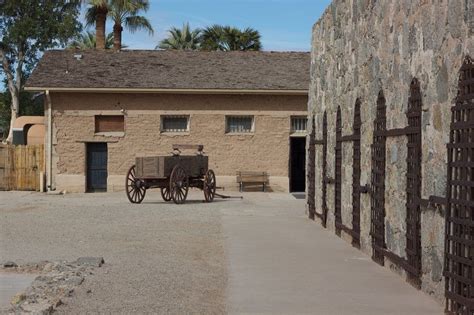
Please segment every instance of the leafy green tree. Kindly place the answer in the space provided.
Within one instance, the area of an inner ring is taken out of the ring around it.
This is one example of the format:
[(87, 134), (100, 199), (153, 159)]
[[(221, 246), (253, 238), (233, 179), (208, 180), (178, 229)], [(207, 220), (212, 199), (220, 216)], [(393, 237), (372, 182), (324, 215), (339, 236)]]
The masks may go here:
[(201, 31), (199, 28), (192, 30), (189, 25), (189, 23), (185, 23), (181, 29), (174, 27), (168, 30), (169, 36), (161, 41), (154, 49), (175, 50), (196, 50), (200, 49), (201, 37)]
[(44, 50), (60, 46), (64, 47), (70, 38), (77, 34), (81, 29), (81, 25), (78, 21), (80, 10), (80, 0), (45, 0), (41, 1), (19, 0), (2, 0), (0, 6), (0, 51), (1, 70), (6, 79), (7, 86), (11, 99), (10, 110), (11, 108), (10, 130), (7, 141), (11, 141), (12, 135), (11, 127), (20, 112), (20, 94), (26, 79), (37, 62), (39, 57)]
[(203, 29), (201, 47), (204, 50), (236, 51), (258, 51), (262, 49), (260, 33), (256, 30), (251, 28), (247, 28), (243, 30), (229, 26), (213, 25)]
[[(80, 34), (69, 43), (68, 46), (69, 49), (82, 49), (80, 50), (88, 49), (92, 49), (96, 48), (96, 37), (94, 33), (92, 32), (86, 32)], [(106, 38), (105, 47), (105, 49), (109, 49), (113, 48), (114, 42), (114, 40), (113, 33), (109, 33)], [(126, 48), (127, 46), (122, 44), (122, 48)]]
[[(106, 0), (107, 14), (114, 22), (113, 31), (114, 45), (114, 49), (119, 50), (122, 48), (122, 39), (123, 25), (132, 33), (139, 30), (145, 30), (152, 34), (153, 34), (153, 29), (149, 20), (140, 14), (140, 12), (146, 12), (149, 8), (149, 0), (111, 0), (107, 1)], [(91, 6), (86, 13), (86, 24), (91, 25), (98, 22), (100, 12), (97, 6)], [(105, 44), (99, 47), (99, 30), (96, 28), (97, 40), (97, 48), (100, 49), (105, 48)]]

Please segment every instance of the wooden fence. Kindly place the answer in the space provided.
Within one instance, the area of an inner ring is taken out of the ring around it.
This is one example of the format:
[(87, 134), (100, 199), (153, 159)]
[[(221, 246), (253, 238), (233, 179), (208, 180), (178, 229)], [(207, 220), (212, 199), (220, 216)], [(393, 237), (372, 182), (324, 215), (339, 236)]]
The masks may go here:
[(41, 181), (40, 174), (44, 173), (44, 145), (0, 145), (0, 190), (22, 190), (39, 191), (41, 186)]

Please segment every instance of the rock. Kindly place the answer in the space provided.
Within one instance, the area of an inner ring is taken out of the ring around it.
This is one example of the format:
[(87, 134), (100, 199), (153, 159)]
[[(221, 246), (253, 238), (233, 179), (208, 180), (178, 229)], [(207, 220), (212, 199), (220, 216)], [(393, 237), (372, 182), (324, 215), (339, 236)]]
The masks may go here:
[(74, 286), (77, 286), (81, 284), (84, 280), (84, 278), (79, 276), (73, 276), (65, 280), (65, 283), (69, 285), (70, 284)]
[(8, 262), (4, 262), (3, 265), (4, 268), (15, 268), (19, 266), (14, 262), (12, 261), (6, 261)]
[[(49, 314), (55, 311), (58, 306), (63, 304), (64, 298), (72, 296), (74, 290), (84, 282), (86, 276), (92, 273), (94, 267), (101, 267), (104, 262), (103, 257), (81, 257), (73, 262), (60, 261), (56, 262), (49, 262), (45, 261), (38, 264), (28, 264), (20, 266), (15, 270), (19, 270), (23, 271), (32, 269), (41, 273), (36, 277), (29, 287), (19, 294), (14, 297), (11, 302), (12, 306), (10, 310), (14, 314), (18, 313)], [(1, 265), (16, 266), (16, 264), (9, 262)], [(90, 289), (87, 293), (91, 293)]]
[(47, 301), (41, 301), (38, 303), (34, 303), (26, 304), (22, 305), (21, 309), (25, 312), (30, 313), (43, 315), (44, 314), (50, 314), (52, 313), (54, 308), (52, 304)]
[(80, 266), (83, 265), (95, 267), (101, 267), (104, 262), (104, 261), (103, 257), (79, 257), (75, 262), (75, 264), (80, 265)]
[(14, 296), (10, 302), (13, 305), (19, 304), (21, 302), (25, 300), (25, 295), (23, 293), (19, 293)]

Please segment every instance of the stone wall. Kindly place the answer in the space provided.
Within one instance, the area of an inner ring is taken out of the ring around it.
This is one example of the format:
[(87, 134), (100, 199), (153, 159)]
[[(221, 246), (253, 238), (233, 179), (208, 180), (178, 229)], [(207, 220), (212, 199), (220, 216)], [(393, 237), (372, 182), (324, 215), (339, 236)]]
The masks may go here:
[[(460, 69), (462, 63), (467, 55), (474, 57), (474, 6), (470, 1), (412, 0), (408, 1), (372, 0), (334, 0), (313, 28), (311, 78), (309, 101), (309, 116), (316, 121), (316, 139), (322, 139), (322, 117), (326, 110), (328, 117), (328, 141), (327, 176), (334, 178), (334, 157), (336, 112), (339, 105), (342, 110), (343, 136), (352, 134), (354, 107), (357, 97), (361, 100), (362, 132), (361, 145), (361, 185), (371, 184), (371, 148), (377, 96), (381, 90), (385, 94), (387, 109), (387, 129), (407, 127), (406, 115), (410, 84), (413, 78), (417, 78), (421, 85), (423, 107), (422, 118), (422, 198), (427, 198), (431, 195), (445, 197), (446, 187), (446, 145), (449, 140), (450, 110), (456, 96)], [(386, 144), (385, 213), (385, 237), (387, 248), (401, 257), (405, 257), (406, 235), (406, 137), (389, 137)], [(444, 250), (444, 211), (442, 207), (422, 207), (421, 220), (422, 266), (421, 289), (443, 302), (444, 288), (442, 273)], [(343, 147), (342, 220), (349, 228), (352, 208), (351, 181), (352, 145), (344, 143)], [(361, 250), (370, 255), (372, 251), (370, 234), (371, 214), (370, 194), (361, 194)], [(315, 177), (316, 191), (316, 211), (321, 213), (321, 146), (316, 145)], [(327, 227), (334, 230), (334, 185), (329, 184), (327, 200), (329, 210)], [(403, 270), (385, 259), (385, 265), (405, 277)]]
[[(288, 177), (290, 122), (290, 116), (306, 116), (307, 96), (263, 95), (184, 95), (162, 94), (110, 94), (52, 93), (51, 97), (53, 110), (53, 177), (57, 190), (85, 191), (86, 151), (86, 143), (97, 141), (108, 142), (108, 190), (122, 190), (125, 175), (137, 155), (166, 155), (171, 153), (172, 144), (203, 144), (212, 168), (218, 177), (218, 186), (236, 186), (235, 175), (237, 170), (266, 171), (271, 175), (270, 185), (273, 190), (288, 191)], [(118, 136), (107, 136), (95, 134), (94, 115), (122, 115), (121, 109), (125, 109), (125, 132)], [(225, 134), (225, 115), (254, 115), (255, 131), (248, 134)], [(162, 133), (160, 127), (160, 115), (190, 115), (190, 131), (182, 133)]]

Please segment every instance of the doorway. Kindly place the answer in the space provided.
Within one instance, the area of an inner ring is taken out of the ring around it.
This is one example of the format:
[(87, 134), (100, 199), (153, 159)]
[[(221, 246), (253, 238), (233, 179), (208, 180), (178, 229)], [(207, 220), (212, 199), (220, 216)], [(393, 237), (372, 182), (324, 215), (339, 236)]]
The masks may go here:
[(86, 178), (87, 184), (87, 192), (103, 192), (107, 191), (107, 162), (108, 158), (107, 149), (107, 143), (89, 143), (86, 145), (87, 155), (87, 174)]
[(305, 162), (306, 137), (291, 137), (290, 140), (290, 192), (305, 192), (306, 181), (305, 178), (305, 168), (306, 160)]

